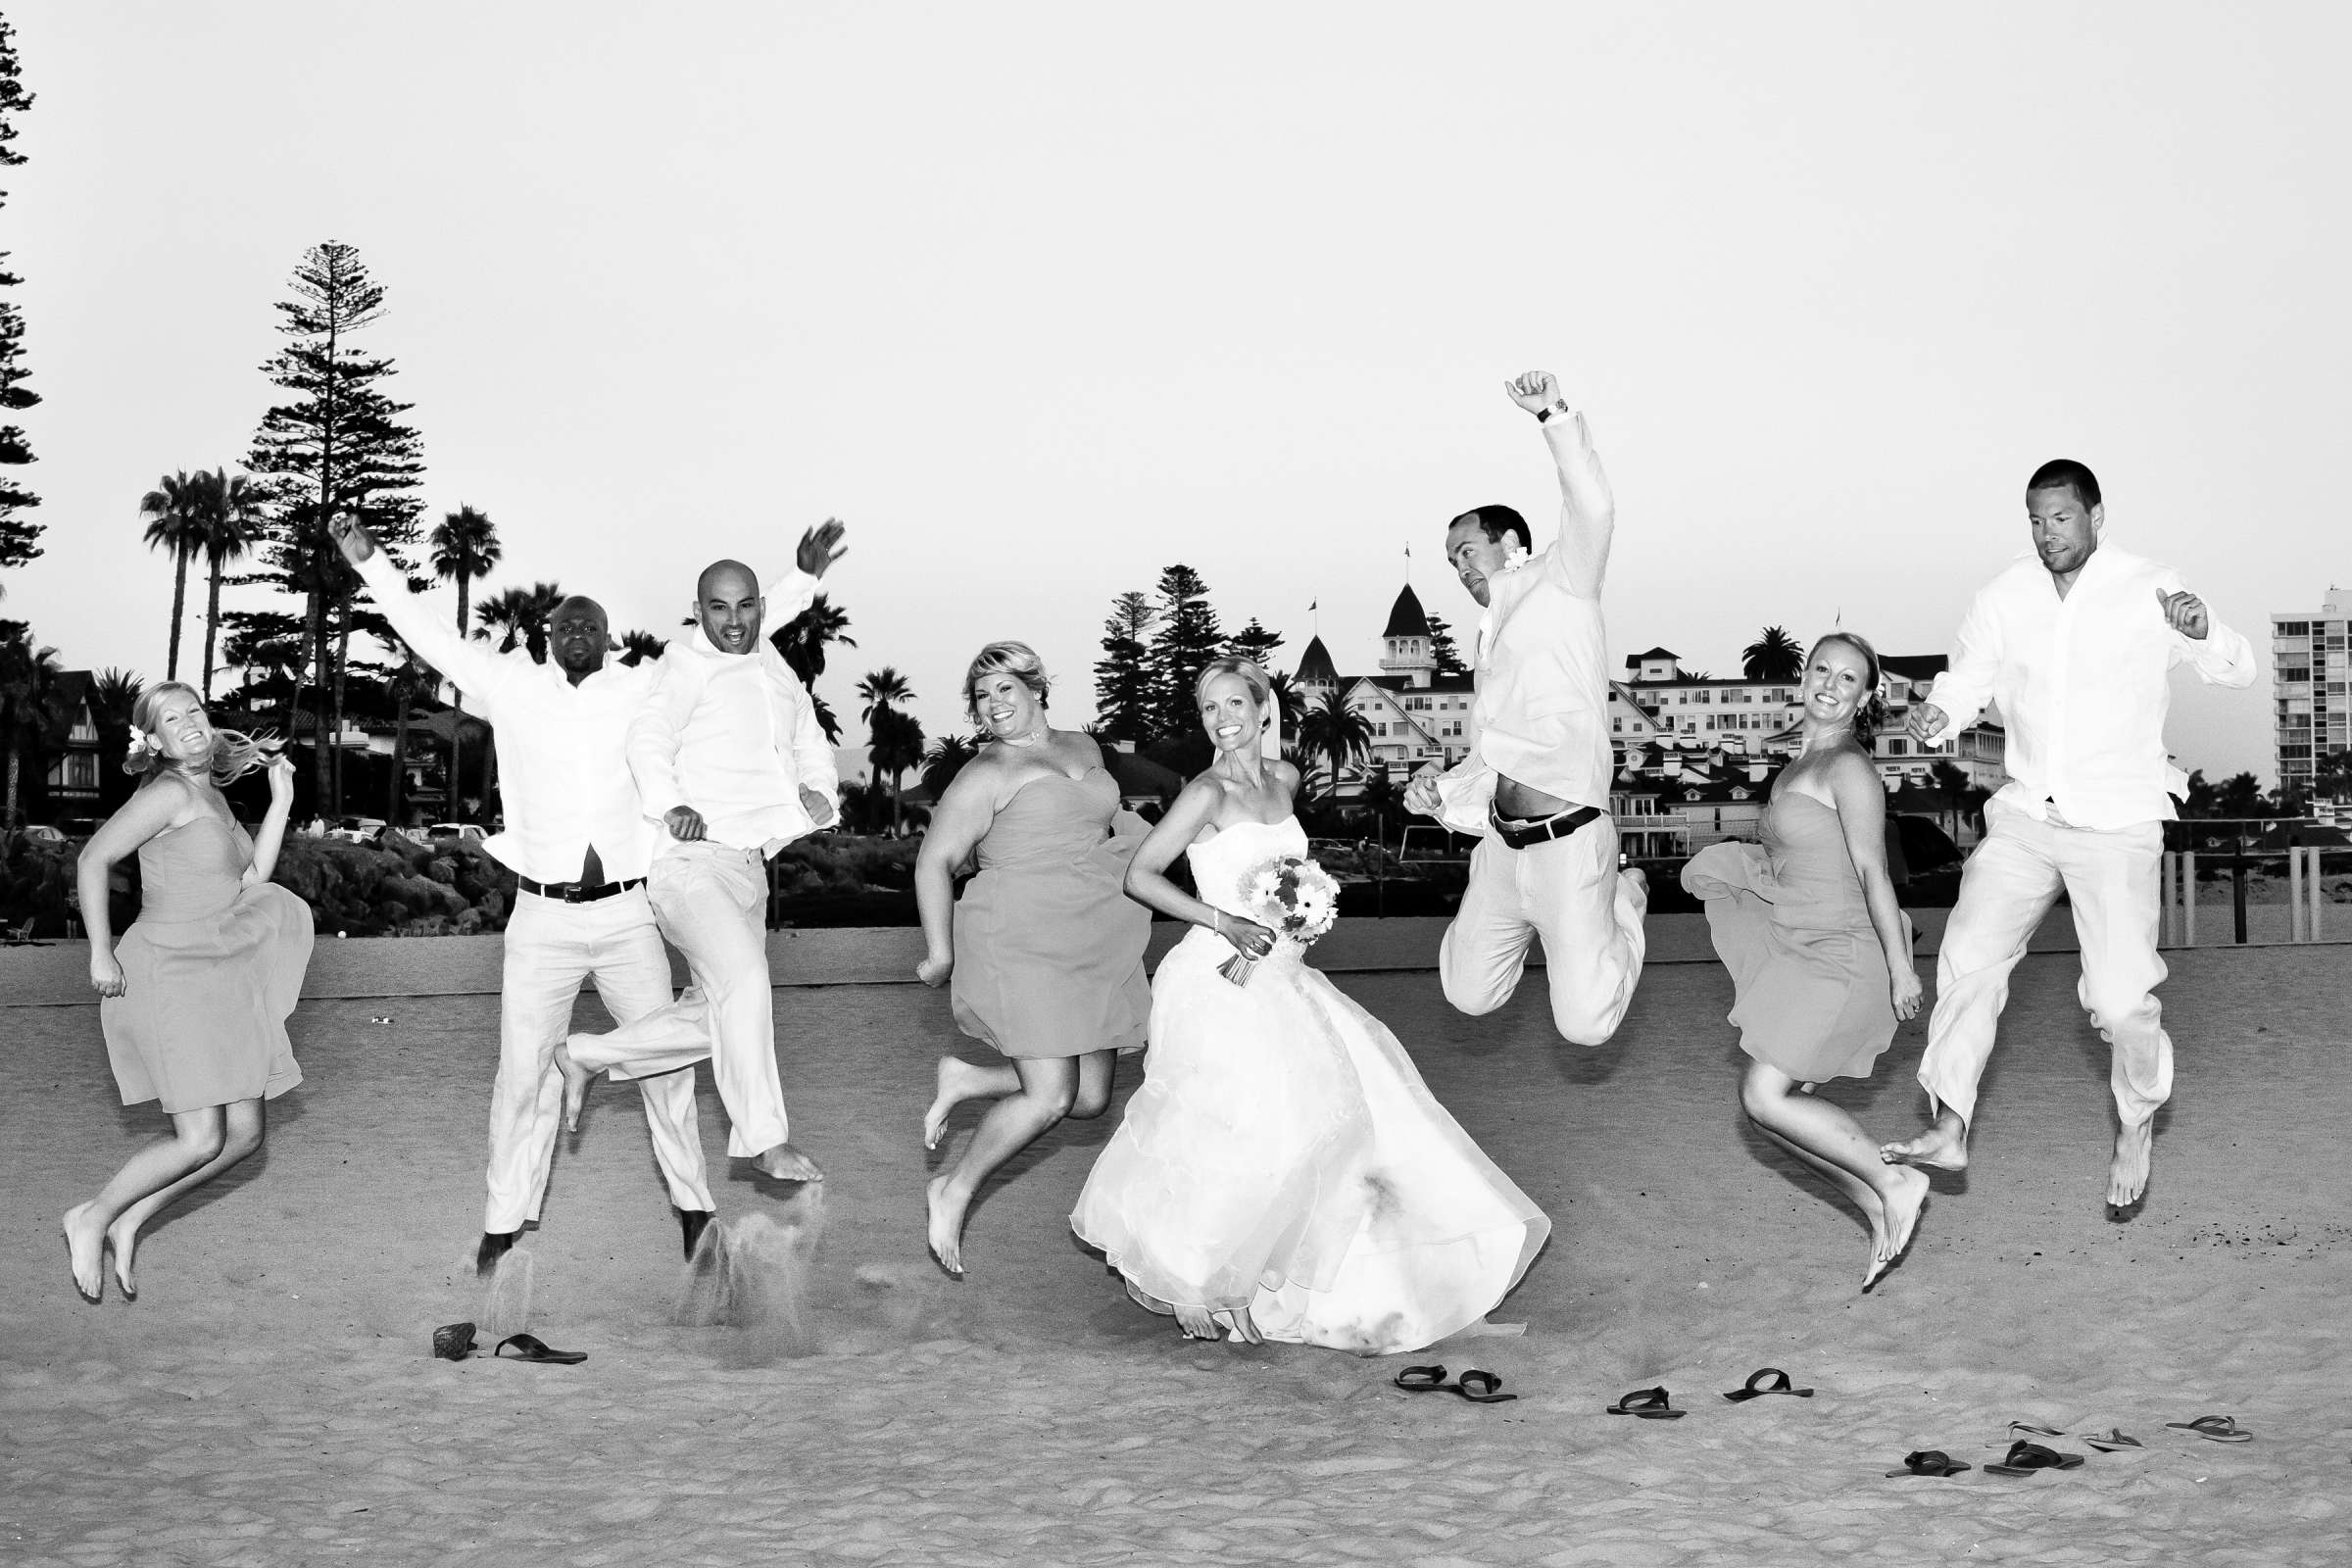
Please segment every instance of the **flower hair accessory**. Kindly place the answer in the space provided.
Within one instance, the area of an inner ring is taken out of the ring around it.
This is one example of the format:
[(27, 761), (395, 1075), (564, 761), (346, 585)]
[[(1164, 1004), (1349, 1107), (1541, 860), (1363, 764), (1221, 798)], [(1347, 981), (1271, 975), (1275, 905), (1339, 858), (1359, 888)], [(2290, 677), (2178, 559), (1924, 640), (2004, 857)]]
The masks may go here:
[(127, 755), (134, 758), (153, 749), (145, 732), (135, 724), (126, 725), (127, 741)]
[[(1294, 855), (1280, 855), (1267, 859), (1244, 875), (1240, 891), (1247, 917), (1273, 930), (1278, 941), (1287, 939), (1302, 949), (1329, 932), (1336, 923), (1339, 889), (1336, 880), (1313, 859)], [(1219, 965), (1219, 972), (1237, 985), (1246, 984), (1259, 960), (1236, 955)]]

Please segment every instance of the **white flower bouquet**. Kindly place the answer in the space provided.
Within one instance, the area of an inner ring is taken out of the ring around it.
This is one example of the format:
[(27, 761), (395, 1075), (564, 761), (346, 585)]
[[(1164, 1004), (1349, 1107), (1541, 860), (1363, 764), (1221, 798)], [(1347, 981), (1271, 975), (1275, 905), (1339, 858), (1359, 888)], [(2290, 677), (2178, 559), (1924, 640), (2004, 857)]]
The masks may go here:
[[(1288, 940), (1303, 948), (1329, 932), (1337, 921), (1339, 890), (1336, 880), (1313, 859), (1292, 854), (1272, 857), (1243, 877), (1240, 897), (1247, 917), (1275, 932), (1277, 941)], [(1219, 972), (1235, 984), (1246, 984), (1258, 961), (1237, 953), (1219, 966)]]

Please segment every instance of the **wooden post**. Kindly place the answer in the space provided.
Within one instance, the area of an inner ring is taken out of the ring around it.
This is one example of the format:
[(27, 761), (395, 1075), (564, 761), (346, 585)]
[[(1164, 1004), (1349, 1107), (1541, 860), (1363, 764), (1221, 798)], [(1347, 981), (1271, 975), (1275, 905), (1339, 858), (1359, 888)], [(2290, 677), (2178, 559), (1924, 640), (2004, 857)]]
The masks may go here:
[(2193, 949), (2197, 942), (2197, 919), (2198, 896), (2196, 862), (2197, 858), (2194, 850), (2182, 852), (2181, 858), (2184, 898), (2184, 933), (2182, 946)]
[(2302, 846), (2298, 844), (2289, 846), (2287, 863), (2289, 888), (2290, 923), (2290, 942), (2301, 943), (2310, 940), (2305, 928), (2307, 915), (2303, 887), (2304, 854)]
[(2235, 945), (2245, 945), (2247, 941), (2247, 922), (2246, 888), (2247, 862), (2244, 851), (2244, 839), (2241, 834), (2233, 843), (2230, 858), (2230, 870), (2231, 882), (2233, 921), (2233, 941)]

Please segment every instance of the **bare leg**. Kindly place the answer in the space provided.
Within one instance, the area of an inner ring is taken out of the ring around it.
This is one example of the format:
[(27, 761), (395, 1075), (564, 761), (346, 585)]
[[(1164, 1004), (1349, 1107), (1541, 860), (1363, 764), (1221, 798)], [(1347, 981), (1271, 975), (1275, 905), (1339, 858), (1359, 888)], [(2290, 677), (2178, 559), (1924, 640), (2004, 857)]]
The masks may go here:
[(172, 1114), (173, 1135), (145, 1147), (132, 1155), (93, 1200), (68, 1210), (62, 1221), (75, 1286), (87, 1299), (99, 1300), (103, 1288), (103, 1256), (108, 1227), (127, 1209), (149, 1196), (172, 1188), (216, 1159), (223, 1152), (223, 1106), (212, 1106)]
[(552, 1061), (564, 1079), (563, 1103), (564, 1126), (566, 1131), (576, 1133), (593, 1073), (575, 1061), (564, 1043), (558, 1043), (554, 1049)]
[(250, 1156), (263, 1146), (266, 1128), (265, 1101), (257, 1099), (233, 1102), (224, 1107), (224, 1137), (222, 1150), (214, 1159), (164, 1189), (141, 1200), (124, 1209), (107, 1229), (106, 1240), (114, 1254), (114, 1273), (124, 1298), (136, 1298), (133, 1262), (138, 1236), (154, 1215), (183, 1195)]
[(2145, 1191), (2151, 1163), (2153, 1117), (2145, 1121), (2122, 1126), (2116, 1140), (2107, 1203), (2114, 1209), (2126, 1209), (2138, 1202)]
[(928, 1189), (928, 1239), (931, 1250), (949, 1273), (960, 1274), (960, 1230), (972, 1196), (990, 1174), (1065, 1115), (1074, 1100), (1079, 1074), (1076, 1058), (1019, 1058), (1010, 1063), (1020, 1083), (1020, 1092), (998, 1100), (983, 1116), (973, 1138), (956, 1163), (932, 1181)]
[(1172, 1310), (1186, 1338), (1200, 1340), (1218, 1340), (1224, 1336), (1210, 1309), (1201, 1305), (1176, 1305)]
[(1906, 1166), (1886, 1163), (1861, 1126), (1845, 1110), (1799, 1092), (1789, 1076), (1762, 1062), (1752, 1062), (1741, 1089), (1742, 1103), (1752, 1121), (1829, 1176), (1872, 1219), (1873, 1243), (1871, 1261), (1863, 1282), (1867, 1289), (1907, 1248), (1928, 1189), (1927, 1177)]
[(1968, 1163), (1967, 1126), (1958, 1113), (1947, 1107), (1939, 1111), (1934, 1124), (1928, 1130), (1911, 1139), (1880, 1145), (1879, 1157), (1886, 1162), (1928, 1166), (1956, 1171), (1965, 1169)]
[(923, 1145), (926, 1150), (936, 1149), (944, 1132), (947, 1119), (956, 1105), (969, 1099), (1002, 1098), (1019, 1092), (1021, 1085), (1016, 1070), (1007, 1062), (990, 1066), (977, 1065), (953, 1055), (945, 1055), (937, 1063), (935, 1098), (923, 1117)]

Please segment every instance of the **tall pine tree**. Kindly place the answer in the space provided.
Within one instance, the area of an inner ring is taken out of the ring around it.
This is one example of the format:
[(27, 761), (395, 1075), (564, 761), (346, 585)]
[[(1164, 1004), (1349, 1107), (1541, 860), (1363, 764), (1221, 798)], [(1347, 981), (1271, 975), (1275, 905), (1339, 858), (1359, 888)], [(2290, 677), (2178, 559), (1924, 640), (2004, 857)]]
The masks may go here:
[(1164, 567), (1158, 583), (1157, 627), (1151, 641), (1149, 664), (1155, 701), (1156, 740), (1175, 740), (1199, 730), (1194, 688), (1200, 672), (1225, 650), (1217, 612), (1207, 600), (1208, 587), (1197, 571), (1184, 564)]
[[(39, 504), (38, 498), (9, 477), (0, 475), (0, 568), (21, 564), (42, 554), (37, 542), (44, 526), (22, 515)], [(15, 304), (0, 300), (0, 410), (9, 415), (35, 406), (41, 399), (24, 384), (30, 373), (22, 364), (23, 316)], [(0, 18), (0, 167), (21, 166), (26, 159), (8, 145), (16, 138), (15, 117), (30, 109), (34, 99), (22, 88), (13, 25)], [(24, 431), (14, 423), (0, 424), (0, 466), (24, 466), (34, 461)], [(0, 253), (0, 288), (18, 286), (22, 279), (6, 269), (6, 253)], [(5, 192), (0, 192), (0, 206), (5, 206)]]
[(1471, 672), (1462, 661), (1448, 623), (1438, 615), (1430, 614), (1427, 618), (1431, 635), (1431, 650), (1435, 664), (1435, 673), (1440, 676), (1466, 676)]
[[(258, 477), (269, 511), (263, 572), (241, 580), (269, 582), (304, 600), (304, 660), (318, 697), (313, 796), (319, 808), (340, 814), (339, 773), (332, 737), (340, 731), (351, 632), (380, 625), (375, 616), (354, 617), (356, 580), (325, 531), (329, 518), (349, 514), (367, 526), (404, 571), (411, 569), (399, 547), (415, 541), (421, 503), (415, 491), (423, 470), (419, 435), (400, 418), (412, 406), (392, 401), (382, 383), (394, 372), (394, 362), (367, 355), (351, 340), (383, 316), (384, 289), (372, 280), (354, 247), (331, 241), (310, 248), (292, 278), (293, 299), (279, 303), (280, 330), (290, 341), (262, 368), (272, 383), (295, 397), (266, 413), (244, 466)], [(283, 720), (290, 738), (305, 680), (298, 666)]]
[(1104, 620), (1103, 657), (1095, 666), (1098, 733), (1110, 739), (1141, 745), (1154, 738), (1155, 716), (1149, 645), (1145, 639), (1159, 615), (1147, 594), (1133, 590), (1114, 597), (1111, 614)]
[(1249, 659), (1271, 673), (1274, 667), (1273, 657), (1285, 641), (1281, 634), (1263, 627), (1253, 616), (1241, 632), (1235, 634), (1228, 641), (1226, 652), (1233, 656)]

